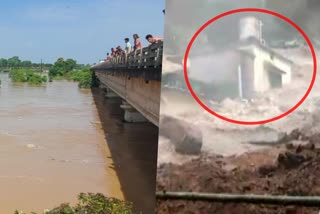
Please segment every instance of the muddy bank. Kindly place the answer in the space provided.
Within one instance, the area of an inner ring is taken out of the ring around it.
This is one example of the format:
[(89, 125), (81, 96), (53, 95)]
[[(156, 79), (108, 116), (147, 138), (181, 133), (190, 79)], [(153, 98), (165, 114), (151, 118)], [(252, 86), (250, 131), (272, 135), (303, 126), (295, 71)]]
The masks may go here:
[[(167, 164), (162, 164), (158, 169), (158, 175), (157, 190), (178, 191), (190, 191), (224, 193), (251, 194), (249, 193), (260, 194), (285, 195), (300, 196), (311, 196), (320, 195), (320, 152), (320, 134), (309, 137), (304, 137), (303, 141), (299, 142), (293, 141), (264, 150), (244, 154), (240, 156), (222, 157), (224, 156), (203, 154), (197, 158), (181, 165)], [(157, 213), (215, 213), (228, 214), (233, 213), (242, 214), (251, 214), (260, 213), (269, 214), (290, 213), (299, 214), (305, 213), (318, 214), (320, 209), (297, 207), (265, 206), (238, 204), (226, 204), (202, 202), (170, 201), (157, 201)]]

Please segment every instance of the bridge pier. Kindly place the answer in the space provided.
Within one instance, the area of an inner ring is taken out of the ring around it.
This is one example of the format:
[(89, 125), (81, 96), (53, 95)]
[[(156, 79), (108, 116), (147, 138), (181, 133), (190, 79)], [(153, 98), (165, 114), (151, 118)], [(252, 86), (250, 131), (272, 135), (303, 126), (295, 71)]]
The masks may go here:
[(101, 84), (100, 83), (99, 88), (103, 90), (107, 89), (107, 86), (103, 85), (105, 84)]
[(100, 84), (99, 87), (99, 88), (103, 90), (104, 94), (105, 97), (108, 98), (118, 98), (119, 96), (109, 88), (105, 85), (104, 84)]
[(124, 108), (124, 120), (127, 122), (132, 123), (136, 123), (147, 122), (148, 120), (139, 112), (129, 104), (125, 101), (123, 101), (121, 106), (120, 106), (123, 110)]
[(105, 89), (105, 97), (108, 98), (119, 98), (119, 96), (109, 88), (107, 86)]

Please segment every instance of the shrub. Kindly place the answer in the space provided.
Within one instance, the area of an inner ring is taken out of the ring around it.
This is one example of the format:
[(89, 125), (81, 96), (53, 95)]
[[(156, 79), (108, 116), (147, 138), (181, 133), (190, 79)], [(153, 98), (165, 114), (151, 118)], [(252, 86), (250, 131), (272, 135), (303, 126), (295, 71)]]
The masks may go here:
[(10, 72), (10, 77), (13, 82), (28, 82), (29, 84), (36, 85), (42, 84), (43, 82), (47, 82), (47, 77), (42, 77), (39, 73), (38, 75), (35, 71), (28, 69), (15, 69)]
[[(78, 197), (78, 204), (74, 207), (70, 206), (68, 203), (64, 203), (57, 207), (49, 211), (43, 212), (46, 214), (133, 214), (133, 208), (131, 203), (130, 203), (113, 198), (108, 198), (101, 194), (94, 194), (90, 193), (86, 194), (82, 192)], [(15, 214), (26, 214), (23, 212), (19, 211), (15, 211)], [(32, 213), (35, 214), (37, 213)]]
[(78, 86), (80, 87), (78, 88), (90, 88), (92, 85), (92, 74), (90, 70), (87, 68), (85, 68), (81, 70), (75, 70), (71, 72), (68, 79), (79, 82)]
[(26, 82), (27, 80), (26, 74), (25, 70), (21, 69), (12, 69), (14, 70), (10, 71), (10, 77), (13, 82)]

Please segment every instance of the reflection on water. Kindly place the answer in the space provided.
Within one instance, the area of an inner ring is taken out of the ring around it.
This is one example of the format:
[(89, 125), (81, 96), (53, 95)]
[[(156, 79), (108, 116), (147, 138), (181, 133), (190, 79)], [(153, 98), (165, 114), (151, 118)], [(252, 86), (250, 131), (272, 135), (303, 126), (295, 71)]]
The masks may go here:
[[(130, 195), (131, 190), (145, 182), (151, 186), (145, 193), (153, 191), (153, 181), (147, 180), (150, 175), (142, 176), (149, 171), (140, 168), (140, 163), (155, 158), (156, 152), (153, 148), (154, 155), (145, 159), (138, 157), (136, 162), (135, 157), (142, 148), (131, 149), (144, 143), (138, 142), (135, 147), (136, 140), (141, 141), (142, 137), (131, 138), (130, 131), (136, 133), (134, 126), (117, 128), (116, 119), (121, 122), (118, 115), (111, 120), (107, 110), (104, 114), (105, 106), (96, 106), (102, 95), (93, 96), (91, 90), (79, 90), (76, 83), (61, 81), (50, 83), (41, 87), (30, 87), (26, 85), (15, 85), (10, 82), (7, 74), (0, 74), (1, 83), (0, 94), (0, 187), (1, 191), (0, 198), (0, 213), (11, 213), (16, 209), (41, 212), (44, 208), (51, 208), (63, 202), (75, 202), (79, 192), (99, 192), (109, 196), (122, 199)], [(148, 124), (142, 126), (151, 127), (152, 132), (145, 138), (151, 143), (156, 140), (157, 130)], [(120, 135), (110, 141), (106, 134), (110, 128), (110, 133)], [(134, 185), (134, 175), (142, 177)], [(146, 203), (151, 201), (145, 200), (151, 195), (141, 196)], [(118, 170), (119, 166), (123, 166), (128, 172)], [(127, 172), (127, 179), (131, 176), (131, 180), (121, 179)], [(124, 163), (128, 161), (133, 162), (127, 167)], [(146, 209), (140, 201), (141, 210)], [(118, 149), (117, 142), (122, 145)], [(100, 120), (102, 115), (106, 118)], [(107, 124), (103, 120), (109, 120)]]
[(154, 213), (155, 201), (156, 166), (157, 160), (158, 138), (158, 128), (150, 123), (139, 123), (135, 124), (125, 123), (122, 122), (123, 112), (119, 107), (121, 103), (121, 99), (104, 99), (100, 90), (93, 90), (94, 98), (101, 120), (103, 128), (107, 137), (108, 143), (119, 179), (121, 183), (126, 199), (134, 203), (137, 213), (141, 211), (145, 214)]

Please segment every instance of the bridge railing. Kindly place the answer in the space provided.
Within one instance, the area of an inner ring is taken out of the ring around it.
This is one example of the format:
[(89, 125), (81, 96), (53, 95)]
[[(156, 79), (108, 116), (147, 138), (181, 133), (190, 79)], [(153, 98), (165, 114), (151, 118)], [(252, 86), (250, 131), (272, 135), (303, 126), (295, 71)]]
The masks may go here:
[(161, 41), (157, 43), (141, 49), (138, 49), (130, 53), (123, 56), (117, 56), (113, 57), (107, 62), (109, 66), (116, 68), (124, 68), (124, 67), (132, 69), (154, 68), (158, 68), (162, 66), (163, 44), (162, 40)]

